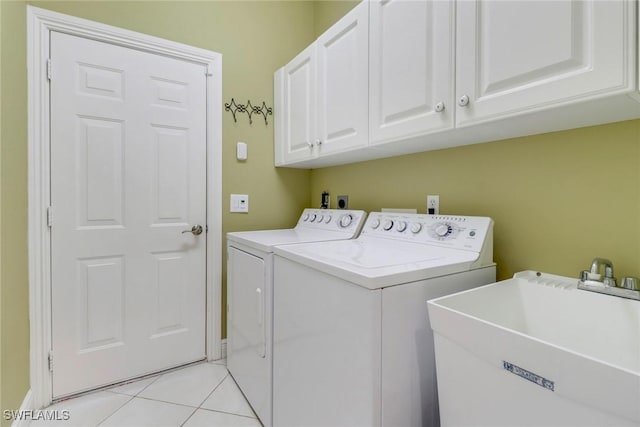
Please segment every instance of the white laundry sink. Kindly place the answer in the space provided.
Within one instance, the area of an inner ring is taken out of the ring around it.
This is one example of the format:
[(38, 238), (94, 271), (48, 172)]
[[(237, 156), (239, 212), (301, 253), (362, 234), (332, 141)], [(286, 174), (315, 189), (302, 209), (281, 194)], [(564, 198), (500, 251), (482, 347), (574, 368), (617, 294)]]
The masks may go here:
[(625, 425), (640, 426), (640, 302), (576, 289), (577, 279), (526, 271), (517, 274), (509, 280), (429, 301), (429, 317), (434, 332), (441, 425), (577, 425), (584, 426)]

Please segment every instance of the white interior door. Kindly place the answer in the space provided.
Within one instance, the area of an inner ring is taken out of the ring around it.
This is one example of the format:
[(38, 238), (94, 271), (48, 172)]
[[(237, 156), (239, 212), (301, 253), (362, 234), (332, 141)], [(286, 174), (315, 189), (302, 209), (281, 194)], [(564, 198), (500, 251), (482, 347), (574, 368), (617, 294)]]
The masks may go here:
[(197, 224), (206, 226), (206, 68), (202, 65), (55, 32), (51, 36), (51, 201), (53, 216), (51, 233), (52, 255), (52, 316), (53, 398), (59, 397), (205, 358), (206, 234), (181, 233)]

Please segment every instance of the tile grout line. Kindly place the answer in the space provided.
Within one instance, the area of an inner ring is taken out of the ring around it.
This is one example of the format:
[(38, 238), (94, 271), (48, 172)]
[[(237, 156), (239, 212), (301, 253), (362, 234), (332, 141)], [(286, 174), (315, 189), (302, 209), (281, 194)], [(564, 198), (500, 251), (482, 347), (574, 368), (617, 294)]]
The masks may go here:
[(229, 412), (204, 408), (200, 407), (202, 408), (196, 408), (206, 411), (220, 413), (228, 415), (236, 416), (259, 421), (259, 419), (255, 416), (248, 416), (246, 415)]
[(198, 409), (199, 408), (193, 408), (193, 410), (189, 416), (180, 424), (180, 427), (182, 427), (191, 419)]
[(125, 406), (132, 401), (135, 397), (136, 396), (128, 396), (131, 397), (114, 411), (108, 415), (96, 424), (96, 427), (100, 426), (102, 424)]
[(225, 369), (227, 370), (227, 374), (225, 376), (204, 399), (200, 404), (198, 407), (198, 409), (205, 409), (207, 408), (202, 408), (202, 406), (209, 398), (220, 386), (230, 375), (229, 371), (228, 370), (225, 365)]

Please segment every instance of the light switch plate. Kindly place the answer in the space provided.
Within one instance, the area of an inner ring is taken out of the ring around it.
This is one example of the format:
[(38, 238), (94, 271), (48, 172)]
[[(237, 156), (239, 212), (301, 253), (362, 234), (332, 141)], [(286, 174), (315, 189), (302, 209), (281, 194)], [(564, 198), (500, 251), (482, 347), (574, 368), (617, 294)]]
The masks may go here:
[(244, 142), (238, 142), (237, 145), (237, 160), (247, 160), (247, 154), (248, 156), (247, 149), (247, 144)]
[(249, 209), (249, 200), (248, 195), (242, 194), (230, 194), (230, 212), (241, 213), (248, 213)]

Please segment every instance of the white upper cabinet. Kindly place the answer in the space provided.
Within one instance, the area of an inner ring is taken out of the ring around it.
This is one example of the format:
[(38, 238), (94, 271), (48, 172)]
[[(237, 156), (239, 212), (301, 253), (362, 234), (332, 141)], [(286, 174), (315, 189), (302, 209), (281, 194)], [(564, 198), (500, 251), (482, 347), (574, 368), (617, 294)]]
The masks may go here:
[(456, 95), (457, 111), (456, 127), (460, 127), (495, 119), (613, 93), (628, 91), (632, 81), (629, 69), (633, 44), (632, 35), (634, 2), (610, 0), (580, 1), (554, 0), (490, 1), (457, 1)]
[(298, 167), (321, 167), (359, 161), (639, 118), (640, 110), (638, 47), (638, 1), (625, 0), (364, 0), (276, 74), (276, 164)]
[(362, 2), (324, 33), (312, 44), (276, 73), (274, 86), (275, 90), (276, 106), (282, 116), (276, 122), (276, 165), (284, 165), (314, 159), (320, 156), (348, 151), (368, 146), (368, 2)]
[(284, 164), (309, 159), (315, 156), (314, 147), (316, 136), (316, 46), (312, 44), (276, 73), (275, 84), (277, 109), (279, 109), (281, 117), (276, 124), (279, 128), (277, 133), (276, 164)]
[(319, 37), (316, 42), (318, 59), (317, 72), (317, 126), (317, 134), (318, 154), (321, 155), (368, 146), (368, 46), (369, 8), (366, 1), (357, 6), (349, 13)]
[(372, 144), (395, 140), (400, 135), (408, 136), (433, 132), (452, 127), (454, 118), (453, 91), (453, 19), (454, 1), (374, 0), (370, 4), (370, 114), (370, 140)]

